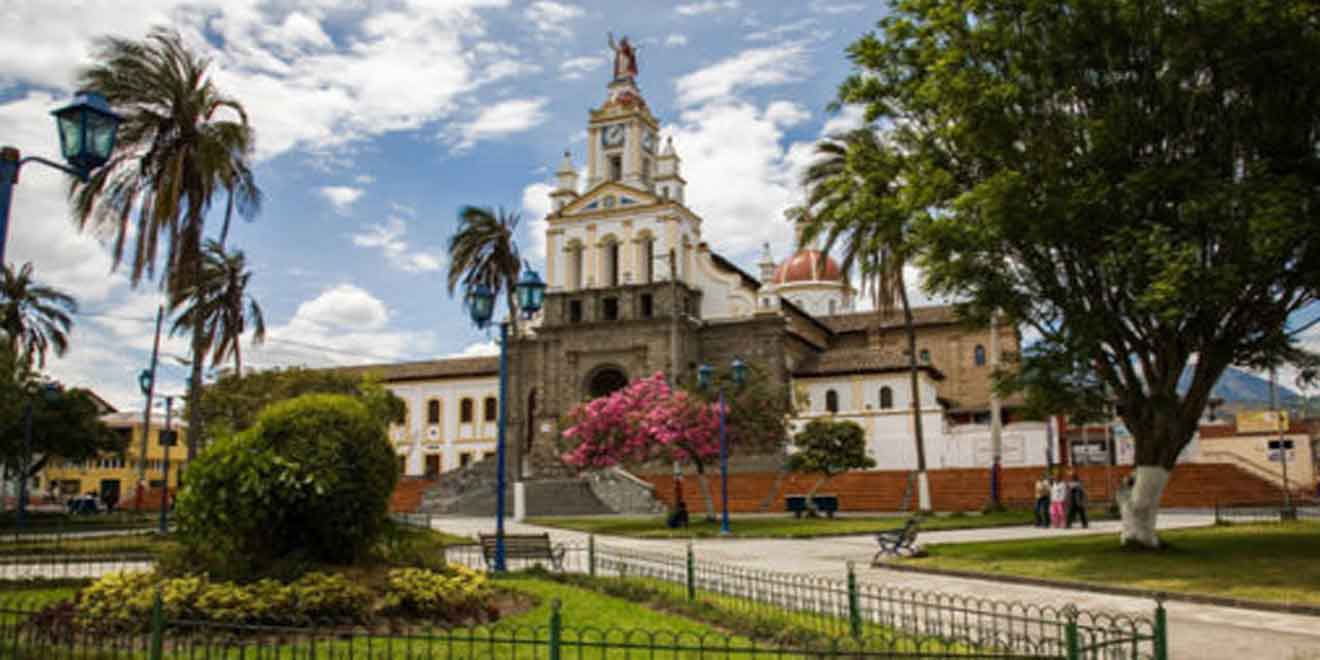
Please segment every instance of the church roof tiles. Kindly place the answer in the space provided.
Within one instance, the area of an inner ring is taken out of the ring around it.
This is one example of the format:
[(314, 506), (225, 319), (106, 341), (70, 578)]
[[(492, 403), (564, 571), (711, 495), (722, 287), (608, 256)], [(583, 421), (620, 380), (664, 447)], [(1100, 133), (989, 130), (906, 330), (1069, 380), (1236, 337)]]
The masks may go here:
[[(906, 371), (909, 367), (907, 361), (891, 357), (869, 349), (833, 349), (809, 357), (792, 372), (795, 377), (802, 377), (870, 373), (878, 373)], [(919, 365), (919, 369), (925, 370), (934, 380), (944, 380), (944, 375), (940, 370), (928, 365)]]
[(451, 358), (423, 361), (383, 364), (372, 364), (337, 368), (336, 371), (349, 375), (373, 376), (384, 382), (416, 381), (448, 378), (481, 377), (498, 375), (498, 357), (483, 357)]
[[(859, 332), (874, 328), (887, 329), (902, 327), (904, 323), (902, 310), (894, 310), (886, 313), (872, 312), (851, 313), (819, 317), (834, 333)], [(912, 307), (914, 325), (919, 326), (951, 324), (958, 322), (954, 307), (950, 305)]]

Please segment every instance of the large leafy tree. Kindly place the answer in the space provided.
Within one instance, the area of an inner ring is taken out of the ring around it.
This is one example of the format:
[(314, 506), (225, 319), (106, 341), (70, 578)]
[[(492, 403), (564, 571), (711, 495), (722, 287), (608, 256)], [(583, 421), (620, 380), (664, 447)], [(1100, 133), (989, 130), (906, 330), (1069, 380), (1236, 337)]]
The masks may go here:
[(44, 369), (47, 350), (52, 350), (60, 357), (68, 350), (68, 338), (72, 323), (70, 315), (77, 313), (77, 304), (72, 296), (55, 288), (37, 283), (33, 277), (33, 265), (26, 263), (16, 271), (9, 265), (3, 265), (3, 278), (0, 282), (0, 329), (6, 337), (8, 349), (29, 367), (34, 364)]
[(522, 265), (517, 244), (514, 237), (520, 220), (519, 214), (465, 205), (459, 212), (458, 228), (450, 240), (448, 248), (450, 264), (447, 276), (448, 292), (452, 296), (460, 284), (466, 294), (479, 284), (487, 285), (497, 297), (502, 293), (506, 297), (514, 334), (517, 335), (517, 322), (515, 289)]
[[(984, 322), (997, 307), (1032, 328), (1041, 338), (1024, 355), (1024, 372), (1059, 387), (1108, 389), (1136, 443), (1135, 483), (1122, 497), (1123, 542), (1156, 547), (1155, 518), (1162, 492), (1179, 452), (1191, 440), (1214, 383), (1231, 363), (1258, 367), (1285, 361), (1315, 364), (1295, 343), (1298, 313), (1316, 302), (1320, 289), (1320, 28), (1310, 3), (1297, 1), (1017, 0), (900, 0), (875, 31), (854, 42), (848, 52), (859, 71), (840, 88), (841, 101), (866, 104), (868, 118), (887, 126), (906, 158), (903, 177), (912, 193), (911, 207), (927, 213), (921, 231), (929, 283), (936, 291), (966, 298), (968, 314)], [(1177, 380), (1190, 365), (1190, 385), (1180, 392)]]
[[(80, 227), (114, 235), (113, 252), (116, 266), (125, 260), (128, 243), (132, 241), (130, 268), (133, 285), (158, 275), (170, 298), (193, 285), (201, 277), (206, 215), (217, 192), (226, 194), (225, 235), (232, 210), (249, 219), (258, 213), (262, 197), (249, 166), (256, 141), (242, 104), (220, 92), (208, 75), (209, 60), (189, 50), (175, 31), (156, 28), (142, 41), (108, 37), (99, 41), (93, 55), (94, 63), (80, 73), (79, 86), (100, 91), (124, 118), (115, 149), (108, 163), (93, 174), (88, 183), (72, 183), (71, 196)], [(199, 359), (194, 361), (188, 401), (190, 437), (200, 437), (203, 430), (198, 404), (202, 373)], [(194, 355), (206, 354), (206, 332), (199, 314), (191, 331)]]
[(903, 159), (868, 126), (834, 137), (823, 139), (816, 147), (817, 158), (802, 175), (808, 198), (801, 212), (807, 221), (800, 240), (809, 245), (819, 236), (824, 236), (823, 251), (828, 254), (839, 248), (842, 270), (846, 273), (855, 272), (864, 292), (869, 294), (876, 309), (884, 314), (898, 308), (904, 317), (911, 394), (909, 398), (917, 463), (918, 502), (920, 510), (930, 510), (931, 504), (922, 419), (916, 335), (904, 270), (912, 255), (912, 225), (917, 216), (909, 206), (901, 175)]
[(72, 461), (91, 459), (108, 452), (123, 452), (126, 448), (126, 439), (111, 430), (99, 421), (101, 410), (91, 391), (76, 388), (64, 389), (57, 383), (46, 381), (27, 364), (25, 359), (4, 346), (0, 346), (0, 459), (9, 475), (15, 475), (25, 462), (24, 443), (26, 409), (31, 404), (32, 414), (32, 458), (25, 475), (30, 478), (40, 472), (52, 458), (58, 457)]

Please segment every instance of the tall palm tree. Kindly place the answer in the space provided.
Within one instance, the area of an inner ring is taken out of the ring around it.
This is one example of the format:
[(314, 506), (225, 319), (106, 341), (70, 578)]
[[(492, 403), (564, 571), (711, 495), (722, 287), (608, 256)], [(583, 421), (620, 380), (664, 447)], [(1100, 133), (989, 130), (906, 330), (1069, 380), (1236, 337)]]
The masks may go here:
[(790, 211), (790, 215), (804, 215), (808, 221), (801, 237), (804, 246), (824, 235), (823, 252), (829, 254), (837, 245), (841, 253), (841, 270), (846, 273), (856, 272), (864, 294), (869, 293), (876, 309), (884, 314), (900, 306), (904, 319), (911, 392), (910, 402), (914, 433), (920, 508), (929, 508), (930, 504), (918, 377), (919, 368), (914, 324), (904, 273), (910, 252), (909, 237), (913, 213), (906, 208), (900, 191), (902, 183), (897, 174), (901, 156), (885, 145), (873, 130), (864, 127), (839, 136), (824, 139), (816, 146), (817, 158), (802, 176), (808, 196), (804, 207)]
[(450, 240), (448, 249), (450, 262), (447, 278), (448, 292), (452, 296), (461, 283), (465, 292), (478, 284), (486, 284), (498, 297), (502, 292), (507, 298), (513, 335), (517, 336), (517, 322), (515, 289), (522, 265), (516, 241), (514, 237), (520, 220), (519, 215), (501, 209), (497, 212), (489, 208), (466, 206), (459, 211), (459, 227)]
[(9, 350), (29, 368), (35, 363), (44, 369), (47, 350), (53, 350), (58, 357), (64, 355), (68, 348), (68, 337), (72, 324), (70, 314), (77, 314), (77, 303), (72, 296), (55, 288), (38, 284), (32, 277), (33, 265), (28, 261), (17, 272), (9, 265), (3, 266), (3, 280), (0, 284), (0, 330), (5, 334)]
[[(233, 210), (250, 219), (260, 211), (261, 197), (249, 167), (256, 139), (241, 103), (221, 93), (206, 73), (210, 62), (187, 48), (176, 31), (157, 28), (141, 42), (110, 37), (98, 41), (93, 64), (80, 73), (79, 85), (100, 91), (124, 118), (119, 129), (116, 148), (107, 164), (95, 172), (87, 183), (74, 182), (69, 192), (80, 228), (114, 234), (113, 254), (116, 267), (125, 260), (127, 243), (131, 240), (131, 280), (134, 286), (159, 274), (161, 285), (171, 298), (194, 283), (201, 275), (205, 218), (215, 195), (222, 192), (228, 196), (224, 234)], [(197, 437), (202, 434), (200, 411), (201, 370), (195, 364), (190, 384), (188, 407), (190, 435)], [(193, 354), (205, 354), (203, 327), (192, 328)]]
[[(253, 273), (247, 269), (243, 251), (227, 252), (216, 240), (209, 240), (204, 247), (200, 277), (172, 295), (170, 305), (172, 311), (179, 311), (170, 334), (194, 331), (194, 337), (200, 336), (203, 341), (195, 341), (191, 364), (194, 375), (201, 373), (209, 351), (212, 368), (217, 366), (233, 355), (237, 374), (242, 375), (241, 340), (250, 322), (253, 332), (252, 342), (256, 345), (263, 344), (265, 337), (264, 317), (259, 304), (247, 291)], [(190, 456), (195, 453), (194, 440), (201, 436), (189, 433)], [(199, 336), (194, 329), (200, 327), (203, 331)]]

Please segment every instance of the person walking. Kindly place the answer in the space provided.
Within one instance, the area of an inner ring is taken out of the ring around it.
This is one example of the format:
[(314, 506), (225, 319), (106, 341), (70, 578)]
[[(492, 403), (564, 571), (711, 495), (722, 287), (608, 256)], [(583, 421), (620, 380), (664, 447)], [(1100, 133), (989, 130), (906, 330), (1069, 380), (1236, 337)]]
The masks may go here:
[(1034, 511), (1035, 521), (1035, 526), (1044, 528), (1049, 527), (1050, 523), (1049, 515), (1050, 495), (1050, 483), (1046, 474), (1042, 473), (1041, 477), (1036, 481), (1034, 487), (1035, 499), (1035, 507)]
[(1074, 519), (1080, 519), (1083, 528), (1090, 528), (1086, 510), (1087, 504), (1087, 498), (1083, 483), (1075, 469), (1071, 474), (1068, 484), (1067, 520), (1066, 527), (1071, 529)]
[(1050, 492), (1050, 513), (1052, 526), (1056, 528), (1061, 528), (1064, 526), (1066, 511), (1065, 511), (1069, 488), (1067, 483), (1061, 479), (1052, 482)]

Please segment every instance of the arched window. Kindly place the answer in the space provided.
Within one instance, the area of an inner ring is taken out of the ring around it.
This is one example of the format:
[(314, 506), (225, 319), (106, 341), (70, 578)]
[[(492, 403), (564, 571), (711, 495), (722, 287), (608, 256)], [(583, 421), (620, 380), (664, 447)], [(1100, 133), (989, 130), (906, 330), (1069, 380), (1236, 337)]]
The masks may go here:
[(484, 401), (484, 420), (489, 422), (496, 421), (498, 413), (497, 409), (498, 407), (496, 397), (487, 397)]
[(929, 350), (924, 349), (920, 351), (919, 356), (921, 363), (926, 364), (930, 364), (930, 355)]
[(569, 254), (568, 265), (569, 270), (568, 277), (568, 282), (571, 289), (578, 290), (583, 288), (584, 272), (584, 251), (581, 244), (575, 240), (566, 248)]
[(974, 357), (975, 365), (979, 367), (981, 366), (985, 366), (986, 362), (986, 353), (984, 347), (979, 344), (975, 346), (974, 353)]
[(628, 378), (621, 370), (611, 367), (604, 367), (592, 374), (588, 382), (588, 394), (593, 399), (605, 396), (628, 385)]
[(643, 236), (641, 242), (641, 247), (640, 264), (642, 276), (640, 279), (644, 283), (650, 283), (654, 281), (655, 256), (655, 239), (648, 234)]
[(474, 401), (470, 398), (463, 398), (460, 403), (460, 423), (469, 423), (473, 422), (474, 414)]
[(838, 397), (837, 392), (832, 389), (826, 391), (826, 408), (829, 413), (837, 413), (839, 408)]
[(427, 403), (427, 420), (429, 425), (435, 425), (440, 423), (441, 412), (440, 401), (432, 399)]
[(620, 252), (619, 243), (614, 238), (610, 237), (605, 240), (603, 247), (604, 249), (604, 269), (603, 278), (605, 286), (618, 286), (620, 282)]
[(881, 409), (891, 409), (893, 406), (893, 394), (892, 389), (888, 386), (884, 386), (880, 389), (879, 396), (879, 405)]

